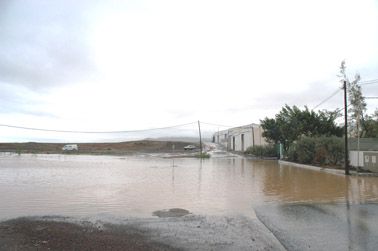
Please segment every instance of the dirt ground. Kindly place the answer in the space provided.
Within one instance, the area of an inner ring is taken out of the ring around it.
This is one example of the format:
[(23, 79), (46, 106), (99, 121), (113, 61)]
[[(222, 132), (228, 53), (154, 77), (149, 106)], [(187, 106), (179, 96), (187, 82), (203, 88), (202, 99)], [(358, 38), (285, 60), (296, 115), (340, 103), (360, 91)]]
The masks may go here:
[[(162, 141), (142, 140), (140, 141), (136, 141), (113, 143), (77, 143), (79, 150), (71, 153), (78, 154), (95, 154), (124, 155), (136, 153), (169, 153), (173, 152), (178, 153), (185, 152), (184, 148), (185, 146), (194, 143), (169, 141)], [(26, 143), (0, 143), (0, 152), (30, 153), (59, 154), (64, 153), (62, 147), (66, 144), (62, 143), (41, 143), (30, 142)]]
[(92, 218), (84, 219), (59, 216), (52, 216), (21, 218), (0, 222), (0, 250), (95, 250), (158, 250), (185, 250), (189, 251), (204, 250), (228, 250), (249, 251), (260, 250), (275, 251), (286, 250), (269, 230), (256, 217), (234, 216), (212, 216), (189, 214), (183, 215), (187, 210), (175, 208), (170, 210), (165, 210), (166, 214), (150, 218)]
[(99, 227), (88, 222), (80, 225), (66, 222), (59, 222), (39, 219), (35, 220), (28, 218), (20, 218), (0, 223), (0, 250), (94, 250), (134, 250), (138, 251), (147, 250), (178, 250), (167, 245), (150, 240), (147, 235), (143, 231), (135, 229), (131, 227), (122, 227), (118, 225), (109, 224)]

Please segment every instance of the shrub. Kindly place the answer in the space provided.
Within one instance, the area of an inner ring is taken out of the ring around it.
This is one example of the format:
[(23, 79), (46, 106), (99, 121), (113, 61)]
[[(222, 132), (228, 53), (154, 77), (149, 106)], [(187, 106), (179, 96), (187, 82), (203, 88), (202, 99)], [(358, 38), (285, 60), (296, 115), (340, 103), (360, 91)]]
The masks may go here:
[(341, 163), (343, 159), (344, 154), (344, 150), (343, 141), (341, 137), (332, 136), (330, 137), (320, 136), (322, 137), (303, 137), (291, 144), (288, 151), (286, 156), (288, 160), (301, 163), (307, 164), (311, 164), (330, 165), (328, 164), (336, 165)]
[(298, 162), (307, 164), (312, 163), (313, 160), (315, 156), (316, 140), (314, 140), (314, 138), (305, 137), (300, 140), (298, 140), (297, 145), (297, 156)]
[(22, 148), (19, 146), (17, 146), (16, 151), (17, 154), (20, 155), (21, 155), (22, 151)]
[(316, 144), (315, 149), (314, 157), (313, 161), (314, 163), (323, 164), (327, 164), (327, 155), (328, 153), (325, 145)]
[(210, 154), (206, 153), (207, 152), (203, 152), (198, 154), (195, 156), (198, 158), (204, 159), (202, 158), (210, 158)]
[(252, 146), (248, 148), (245, 152), (246, 154), (250, 154), (259, 157), (277, 157), (278, 155), (274, 145), (267, 145), (263, 146)]
[(289, 148), (286, 154), (286, 158), (290, 161), (297, 162), (298, 160), (297, 146), (294, 142)]
[(336, 165), (342, 162), (344, 158), (344, 145), (343, 140), (341, 137), (337, 137), (333, 136), (334, 137), (322, 137), (318, 140), (322, 141), (318, 143), (323, 144), (324, 144), (325, 148), (327, 152), (326, 159), (326, 164), (331, 164)]

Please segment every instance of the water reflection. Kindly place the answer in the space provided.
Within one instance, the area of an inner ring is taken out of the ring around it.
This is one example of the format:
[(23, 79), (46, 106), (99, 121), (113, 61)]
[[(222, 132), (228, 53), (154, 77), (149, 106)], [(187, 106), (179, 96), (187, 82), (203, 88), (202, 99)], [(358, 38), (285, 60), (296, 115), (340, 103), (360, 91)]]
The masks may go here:
[(289, 166), (279, 166), (276, 161), (255, 161), (237, 157), (223, 158), (213, 158), (204, 160), (194, 159), (168, 159), (153, 157), (122, 157), (42, 155), (1, 155), (0, 160), (0, 190), (1, 196), (0, 217), (13, 217), (27, 215), (61, 214), (70, 215), (110, 214), (124, 216), (150, 216), (153, 211), (168, 208), (178, 207), (187, 209), (194, 213), (207, 214), (250, 214), (254, 206), (268, 203), (283, 202), (337, 202), (362, 203), (378, 200), (378, 179), (366, 177), (346, 177)]

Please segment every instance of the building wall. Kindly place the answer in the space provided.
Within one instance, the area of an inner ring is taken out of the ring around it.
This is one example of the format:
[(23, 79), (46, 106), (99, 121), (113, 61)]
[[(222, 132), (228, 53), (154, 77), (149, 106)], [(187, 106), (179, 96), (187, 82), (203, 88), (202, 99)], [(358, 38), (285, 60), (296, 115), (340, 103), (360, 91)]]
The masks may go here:
[(354, 167), (357, 167), (357, 163), (359, 163), (359, 167), (363, 168), (364, 170), (368, 170), (372, 172), (378, 172), (378, 151), (359, 151), (359, 155), (358, 156), (358, 151), (350, 151), (349, 153), (349, 157), (350, 165)]
[(365, 151), (363, 155), (365, 157), (363, 158), (364, 164), (364, 169), (373, 172), (378, 172), (378, 152), (376, 151)]
[(255, 145), (266, 145), (267, 143), (264, 137), (262, 136), (263, 130), (259, 125), (258, 127), (254, 128), (254, 141)]
[(364, 162), (363, 161), (363, 151), (361, 151), (360, 150), (359, 155), (358, 157), (358, 152), (356, 151), (349, 151), (349, 161), (351, 166), (356, 167), (357, 167), (357, 163), (359, 162), (359, 166), (362, 167), (363, 167)]
[(266, 145), (267, 143), (262, 136), (262, 132), (263, 132), (262, 128), (258, 125), (254, 124), (239, 127), (231, 128), (230, 129), (217, 132), (213, 135), (214, 142), (222, 145), (227, 148), (227, 150), (243, 151), (247, 150), (248, 147), (256, 145)]

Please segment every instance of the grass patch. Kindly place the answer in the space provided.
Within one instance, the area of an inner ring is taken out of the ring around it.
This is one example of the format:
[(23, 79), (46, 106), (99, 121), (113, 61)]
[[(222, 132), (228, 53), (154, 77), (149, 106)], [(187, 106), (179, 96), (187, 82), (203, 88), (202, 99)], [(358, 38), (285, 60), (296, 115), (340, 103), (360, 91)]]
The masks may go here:
[(200, 153), (195, 156), (198, 158), (210, 158), (210, 154), (203, 152), (204, 153)]

